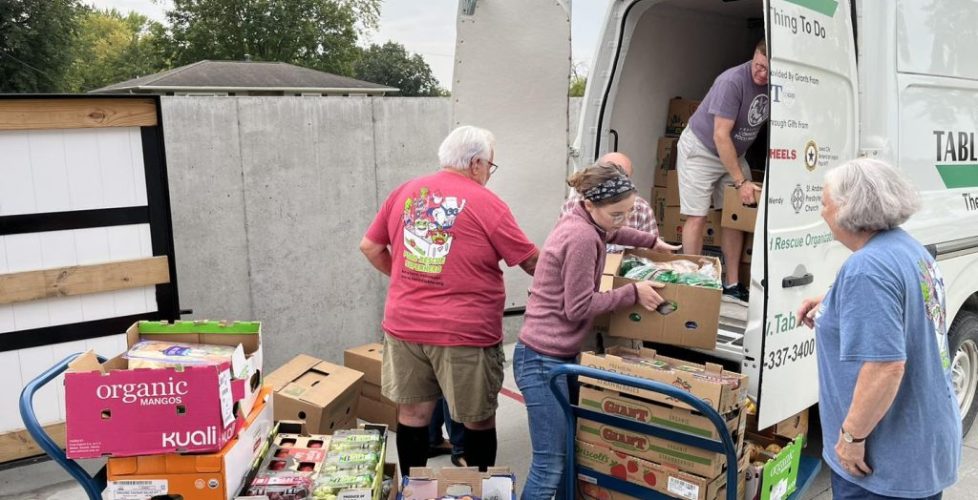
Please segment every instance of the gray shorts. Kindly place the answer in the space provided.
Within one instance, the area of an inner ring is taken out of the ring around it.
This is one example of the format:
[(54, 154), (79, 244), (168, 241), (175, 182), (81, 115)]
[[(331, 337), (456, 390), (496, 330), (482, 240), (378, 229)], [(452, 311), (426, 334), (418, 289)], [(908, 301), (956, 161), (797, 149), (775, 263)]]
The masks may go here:
[[(680, 200), (680, 214), (692, 216), (706, 216), (710, 208), (712, 202), (714, 208), (723, 208), (723, 187), (733, 184), (733, 179), (721, 162), (718, 156), (714, 155), (696, 136), (688, 126), (682, 133), (677, 146), (677, 165)], [(752, 180), (750, 168), (744, 157), (738, 158), (745, 179)]]

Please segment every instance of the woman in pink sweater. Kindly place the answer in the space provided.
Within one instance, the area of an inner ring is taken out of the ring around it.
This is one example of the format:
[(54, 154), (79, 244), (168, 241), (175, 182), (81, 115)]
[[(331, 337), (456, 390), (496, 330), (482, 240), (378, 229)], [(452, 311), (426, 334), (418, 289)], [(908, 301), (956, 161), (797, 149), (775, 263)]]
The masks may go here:
[[(598, 292), (601, 273), (604, 267), (606, 243), (671, 251), (679, 248), (659, 241), (654, 235), (623, 226), (634, 204), (636, 189), (620, 167), (612, 163), (600, 162), (572, 175), (567, 182), (584, 198), (571, 213), (561, 218), (545, 242), (534, 275), (524, 320), (514, 354), (514, 376), (526, 402), (533, 455), (531, 466), (521, 498), (525, 500), (564, 498), (561, 480), (565, 456), (566, 424), (560, 408), (548, 385), (549, 371), (558, 364), (574, 363), (584, 341), (591, 333), (593, 318), (598, 315), (637, 304), (653, 311), (663, 300), (654, 290), (657, 286), (647, 280), (606, 292)], [(567, 395), (566, 380), (561, 390)]]

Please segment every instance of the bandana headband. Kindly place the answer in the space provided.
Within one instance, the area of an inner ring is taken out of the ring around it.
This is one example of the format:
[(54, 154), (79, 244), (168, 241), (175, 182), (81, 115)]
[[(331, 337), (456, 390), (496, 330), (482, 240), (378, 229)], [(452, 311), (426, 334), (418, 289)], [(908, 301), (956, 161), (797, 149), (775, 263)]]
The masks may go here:
[(582, 193), (583, 197), (593, 202), (599, 202), (636, 189), (634, 185), (628, 177), (622, 176), (617, 176), (608, 180), (597, 186), (593, 187)]

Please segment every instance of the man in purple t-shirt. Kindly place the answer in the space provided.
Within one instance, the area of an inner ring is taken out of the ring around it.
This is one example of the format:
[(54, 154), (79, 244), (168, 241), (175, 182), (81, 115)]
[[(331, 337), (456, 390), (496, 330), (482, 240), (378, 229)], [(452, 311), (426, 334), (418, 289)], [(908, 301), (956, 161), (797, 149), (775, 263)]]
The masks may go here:
[[(687, 217), (682, 233), (683, 253), (697, 255), (701, 253), (707, 214), (711, 204), (719, 208), (723, 202), (723, 186), (730, 184), (737, 188), (742, 202), (747, 205), (755, 204), (760, 187), (751, 181), (751, 172), (743, 155), (757, 137), (760, 129), (769, 116), (769, 100), (767, 89), (769, 68), (765, 42), (763, 38), (756, 46), (752, 60), (727, 70), (717, 77), (706, 96), (691, 118), (678, 143), (677, 167), (680, 192), (680, 212)], [(739, 300), (748, 301), (748, 289), (739, 283), (738, 265), (744, 241), (743, 231), (722, 228), (721, 247), (727, 267), (723, 295)]]

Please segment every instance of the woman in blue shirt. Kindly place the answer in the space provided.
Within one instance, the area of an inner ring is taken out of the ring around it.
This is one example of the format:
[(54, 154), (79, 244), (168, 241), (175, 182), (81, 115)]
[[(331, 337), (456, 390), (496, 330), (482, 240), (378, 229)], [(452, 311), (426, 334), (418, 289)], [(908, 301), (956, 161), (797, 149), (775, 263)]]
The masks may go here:
[(858, 159), (846, 163), (826, 173), (822, 199), (822, 215), (836, 239), (853, 252), (843, 265), (829, 291), (822, 297), (806, 300), (798, 311), (799, 319), (816, 330), (824, 459), (832, 471), (833, 498), (940, 498), (942, 491), (956, 482), (961, 453), (961, 426), (958, 405), (951, 385), (943, 280), (933, 258), (921, 244), (899, 227), (919, 208), (919, 198), (912, 185), (894, 168), (878, 160)]

